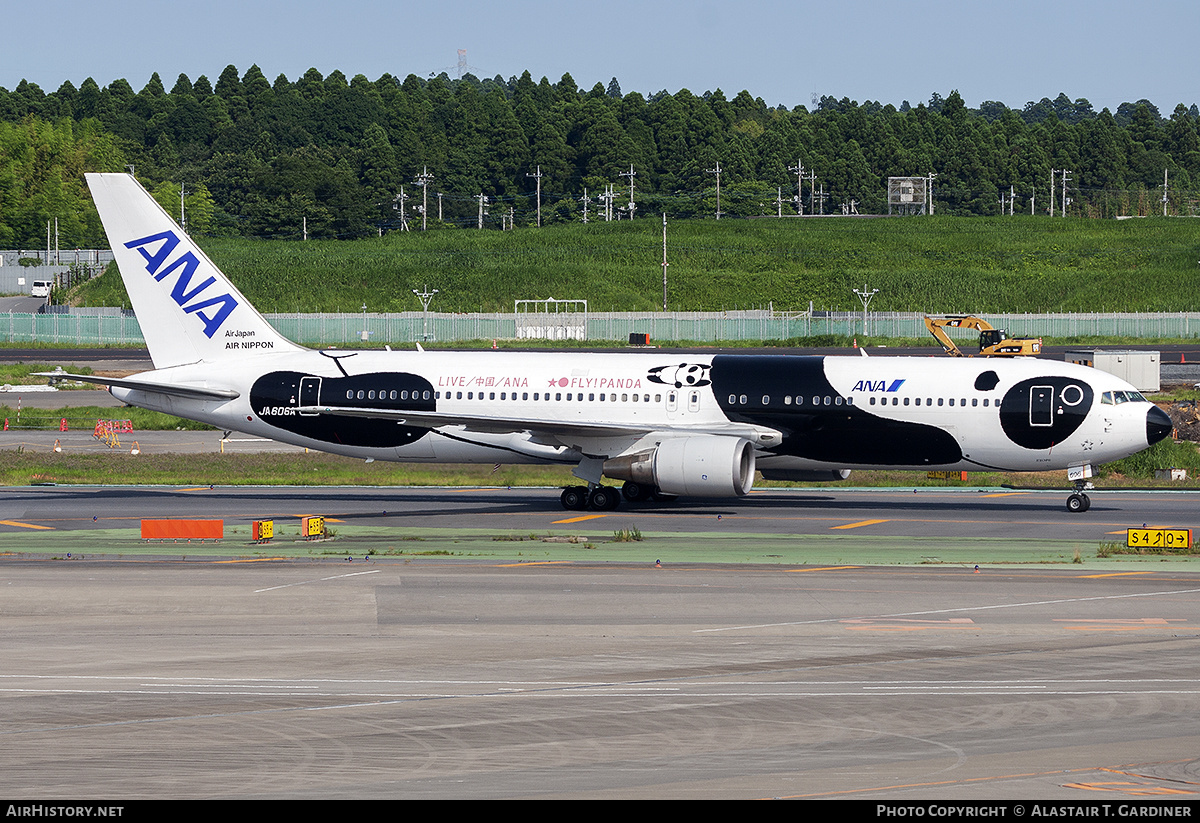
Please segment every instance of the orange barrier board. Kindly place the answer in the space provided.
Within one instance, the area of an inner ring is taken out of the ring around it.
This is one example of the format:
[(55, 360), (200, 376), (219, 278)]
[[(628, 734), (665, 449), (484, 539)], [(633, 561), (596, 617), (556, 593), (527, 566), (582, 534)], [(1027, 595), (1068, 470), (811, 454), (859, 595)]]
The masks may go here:
[(223, 520), (150, 520), (142, 519), (141, 524), (141, 539), (223, 539)]

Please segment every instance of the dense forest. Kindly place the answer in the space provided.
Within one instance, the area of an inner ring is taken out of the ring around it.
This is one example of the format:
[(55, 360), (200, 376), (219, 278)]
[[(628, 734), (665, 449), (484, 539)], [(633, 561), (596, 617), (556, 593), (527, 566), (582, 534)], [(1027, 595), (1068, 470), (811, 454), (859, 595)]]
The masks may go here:
[(1146, 99), (1097, 112), (1086, 99), (1043, 99), (1018, 110), (991, 101), (971, 110), (956, 91), (913, 106), (821, 98), (811, 109), (771, 107), (748, 92), (622, 93), (617, 79), (583, 91), (568, 74), (555, 83), (525, 74), (510, 79), (382, 77), (374, 81), (311, 69), (295, 81), (281, 75), (272, 84), (255, 65), (243, 73), (231, 65), (213, 82), (180, 74), (168, 92), (157, 73), (136, 93), (128, 81), (67, 83), (51, 94), (24, 80), (12, 91), (0, 87), (0, 247), (36, 247), (45, 243), (47, 221), (57, 218), (61, 247), (105, 245), (82, 179), (83, 171), (135, 169), (138, 177), (177, 218), (182, 200), (189, 232), (271, 238), (356, 238), (421, 224), (423, 201), (429, 228), (529, 226), (544, 223), (606, 219), (604, 196), (612, 191), (611, 217), (711, 217), (718, 211), (727, 218), (796, 213), (797, 166), (802, 166), (804, 213), (887, 213), (887, 177), (934, 175), (936, 213), (953, 215), (1046, 214), (1052, 170), (1068, 170), (1068, 215), (1081, 217), (1163, 213), (1164, 171), (1168, 214), (1200, 212), (1200, 110), (1180, 104), (1166, 117)]

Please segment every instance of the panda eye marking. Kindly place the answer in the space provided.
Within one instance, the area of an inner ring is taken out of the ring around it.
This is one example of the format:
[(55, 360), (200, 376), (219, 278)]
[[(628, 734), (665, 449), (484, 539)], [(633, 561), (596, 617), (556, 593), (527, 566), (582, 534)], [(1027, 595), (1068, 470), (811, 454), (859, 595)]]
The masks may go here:
[(678, 388), (687, 387), (691, 388), (707, 386), (711, 383), (709, 378), (710, 366), (703, 364), (680, 363), (675, 365), (661, 366), (650, 369), (647, 375), (649, 381)]

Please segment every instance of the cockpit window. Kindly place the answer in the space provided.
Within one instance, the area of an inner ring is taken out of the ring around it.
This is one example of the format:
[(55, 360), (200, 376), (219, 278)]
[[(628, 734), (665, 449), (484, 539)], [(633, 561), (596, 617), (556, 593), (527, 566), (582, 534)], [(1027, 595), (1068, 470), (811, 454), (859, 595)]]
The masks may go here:
[(1103, 393), (1101, 399), (1101, 404), (1112, 405), (1118, 405), (1127, 402), (1148, 402), (1144, 396), (1138, 391), (1112, 391)]

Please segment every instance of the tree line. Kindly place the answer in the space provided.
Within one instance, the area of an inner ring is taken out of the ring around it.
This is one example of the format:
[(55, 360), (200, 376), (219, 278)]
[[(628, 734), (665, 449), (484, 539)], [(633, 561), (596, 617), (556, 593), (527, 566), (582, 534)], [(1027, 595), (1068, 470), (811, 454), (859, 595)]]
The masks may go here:
[(913, 106), (823, 97), (809, 108), (772, 106), (744, 91), (729, 99), (723, 92), (623, 93), (616, 79), (584, 91), (568, 73), (555, 83), (530, 76), (489, 79), (384, 75), (376, 80), (311, 69), (295, 81), (229, 66), (216, 79), (178, 77), (169, 92), (157, 73), (136, 93), (128, 81), (64, 83), (51, 94), (24, 80), (12, 91), (0, 87), (0, 247), (44, 244), (47, 221), (58, 218), (62, 246), (104, 243), (82, 179), (83, 171), (135, 168), (137, 176), (177, 218), (181, 202), (193, 233), (267, 237), (353, 238), (402, 227), (401, 203), (409, 226), (420, 226), (422, 202), (430, 227), (476, 226), (482, 218), (488, 227), (535, 224), (546, 223), (604, 218), (600, 198), (612, 191), (614, 216), (714, 216), (720, 168), (720, 211), (730, 218), (795, 213), (798, 185), (805, 212), (834, 212), (853, 202), (859, 213), (885, 213), (887, 177), (934, 175), (935, 209), (942, 214), (986, 215), (1012, 211), (1044, 213), (1049, 203), (1051, 170), (1069, 170), (1068, 214), (1089, 217), (1161, 213), (1165, 170), (1168, 212), (1192, 215), (1200, 206), (1192, 187), (1200, 182), (1200, 110), (1180, 104), (1166, 117), (1146, 99), (1097, 112), (1086, 99), (1044, 98), (1019, 110), (991, 101), (971, 110), (956, 91)]

